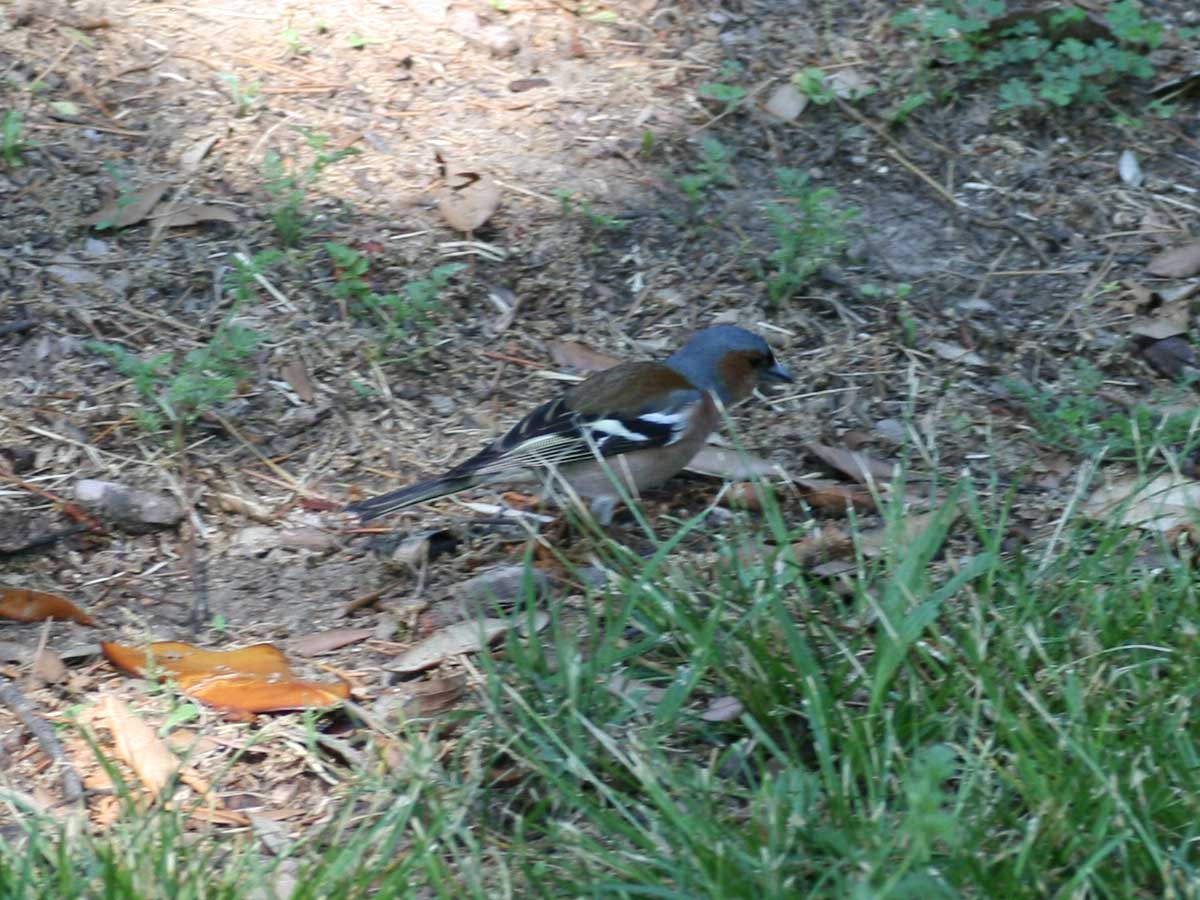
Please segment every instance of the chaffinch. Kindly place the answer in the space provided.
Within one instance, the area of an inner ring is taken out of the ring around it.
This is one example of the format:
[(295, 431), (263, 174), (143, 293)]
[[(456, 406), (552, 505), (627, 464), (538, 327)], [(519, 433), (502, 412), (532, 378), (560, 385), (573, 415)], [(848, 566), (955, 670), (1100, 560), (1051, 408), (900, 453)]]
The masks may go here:
[(794, 381), (760, 336), (737, 326), (723, 325), (701, 330), (664, 362), (627, 362), (593, 374), (560, 397), (533, 410), (504, 435), (476, 455), (436, 477), (389, 493), (352, 504), (346, 508), (364, 521), (484, 483), (538, 481), (553, 489), (565, 482), (570, 492), (589, 499), (592, 513), (601, 524), (608, 524), (623, 490), (632, 494), (663, 482), (686, 466), (720, 421), (720, 408), (746, 399), (761, 381)]

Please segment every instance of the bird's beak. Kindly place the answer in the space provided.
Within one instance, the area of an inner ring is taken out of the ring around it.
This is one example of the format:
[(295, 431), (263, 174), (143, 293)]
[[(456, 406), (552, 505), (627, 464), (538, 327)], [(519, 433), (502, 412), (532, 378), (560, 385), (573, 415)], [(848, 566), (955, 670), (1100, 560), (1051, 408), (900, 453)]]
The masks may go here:
[(762, 371), (761, 379), (765, 381), (776, 381), (781, 382), (794, 383), (795, 380), (788, 370), (776, 361), (770, 367)]

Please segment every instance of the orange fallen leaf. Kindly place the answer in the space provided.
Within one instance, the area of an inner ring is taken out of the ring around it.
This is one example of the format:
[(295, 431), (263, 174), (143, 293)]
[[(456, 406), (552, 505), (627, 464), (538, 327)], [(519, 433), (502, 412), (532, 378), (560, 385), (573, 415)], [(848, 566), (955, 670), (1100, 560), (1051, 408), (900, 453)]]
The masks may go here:
[(254, 713), (273, 712), (334, 705), (350, 697), (350, 686), (344, 682), (324, 684), (306, 681), (291, 676), (246, 674), (186, 675), (179, 679), (184, 694), (211, 705)]
[(291, 674), (286, 655), (272, 644), (259, 644), (232, 651), (211, 651), (180, 642), (153, 642), (145, 648), (136, 648), (115, 643), (101, 642), (101, 648), (106, 658), (118, 668), (132, 675), (143, 676), (151, 667), (172, 675), (181, 676), (192, 674), (210, 675), (219, 674)]
[(73, 603), (58, 595), (22, 588), (0, 587), (0, 616), (23, 622), (35, 622), (53, 619), (64, 621), (74, 621), (85, 625), (96, 626), (95, 620)]
[(851, 485), (826, 479), (804, 479), (796, 479), (796, 484), (805, 500), (812, 508), (844, 513), (849, 505), (860, 511), (872, 510), (876, 504), (869, 491), (856, 484)]
[(763, 500), (759, 485), (753, 482), (738, 482), (731, 484), (722, 501), (724, 505), (734, 509), (740, 509), (758, 512), (763, 509)]
[(350, 694), (349, 684), (342, 682), (325, 684), (305, 681), (294, 676), (283, 652), (272, 644), (259, 644), (233, 651), (210, 651), (179, 642), (157, 642), (143, 649), (112, 643), (101, 643), (103, 653), (117, 668), (140, 677), (152, 667), (157, 671), (176, 677), (184, 693), (202, 702), (230, 710), (252, 713), (330, 706), (348, 698)]
[(837, 526), (829, 525), (811, 535), (793, 543), (791, 548), (798, 564), (807, 566), (830, 559), (850, 555), (853, 550), (853, 538)]

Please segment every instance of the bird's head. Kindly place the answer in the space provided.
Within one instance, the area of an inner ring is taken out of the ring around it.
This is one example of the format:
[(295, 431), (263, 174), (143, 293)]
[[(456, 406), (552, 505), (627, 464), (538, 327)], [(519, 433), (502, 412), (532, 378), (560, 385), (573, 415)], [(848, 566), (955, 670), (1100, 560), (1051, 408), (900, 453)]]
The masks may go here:
[(721, 325), (702, 330), (694, 334), (682, 348), (665, 361), (667, 365), (683, 375), (697, 387), (716, 394), (724, 404), (730, 405), (748, 397), (761, 382), (794, 382), (793, 376), (776, 360), (770, 347), (762, 337), (748, 330), (732, 325)]

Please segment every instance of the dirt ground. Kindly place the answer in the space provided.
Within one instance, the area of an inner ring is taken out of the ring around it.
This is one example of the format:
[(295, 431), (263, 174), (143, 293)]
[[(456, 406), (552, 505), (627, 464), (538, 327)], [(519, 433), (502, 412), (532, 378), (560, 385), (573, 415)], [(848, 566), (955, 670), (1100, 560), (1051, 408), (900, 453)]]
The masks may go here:
[[(887, 128), (885, 110), (912, 87), (914, 46), (888, 26), (893, 5), (881, 2), (557, 2), (135, 2), (18, 4), (0, 24), (0, 107), (21, 110), (30, 147), (20, 168), (0, 168), (0, 573), (3, 585), (61, 593), (96, 616), (102, 640), (181, 639), (216, 648), (287, 641), (350, 625), (372, 636), (323, 658), (365, 704), (388, 688), (381, 664), (450, 619), (442, 602), (477, 572), (520, 561), (527, 544), (524, 527), (451, 501), (407, 511), (376, 530), (410, 535), (446, 531), (459, 545), (424, 568), (385, 561), (335, 510), (350, 499), (392, 488), (462, 459), (531, 406), (561, 389), (552, 341), (578, 340), (619, 357), (662, 357), (695, 327), (730, 320), (764, 333), (800, 383), (736, 411), (741, 442), (797, 479), (830, 474), (806, 443), (856, 447), (888, 461), (905, 456), (916, 476), (970, 474), (1019, 486), (1014, 519), (1032, 540), (1050, 528), (1072, 486), (1069, 468), (1051, 454), (1032, 458), (1028, 424), (1004, 384), (1009, 375), (1055, 386), (1080, 358), (1100, 367), (1115, 389), (1137, 397), (1163, 379), (1126, 345), (1134, 307), (1114, 285), (1139, 278), (1147, 260), (1197, 228), (1200, 127), (1194, 99), (1173, 119), (1134, 129), (1089, 112), (1027, 120), (1001, 118), (983, 93), (921, 108), (905, 125)], [(302, 200), (312, 228), (237, 309), (237, 322), (265, 336), (232, 400), (188, 429), (185, 457), (135, 419), (145, 405), (134, 384), (88, 342), (117, 343), (144, 358), (203, 347), (231, 311), (230, 258), (280, 247), (263, 166), (268, 151), (301, 168), (314, 158), (304, 131), (359, 152), (323, 170)], [(806, 171), (853, 210), (849, 246), (793, 299), (772, 305), (752, 264), (771, 248), (762, 204), (777, 197), (774, 173), (781, 165)], [(362, 249), (375, 291), (397, 291), (449, 260), (468, 263), (441, 295), (433, 326), (380, 347), (377, 328), (338, 302), (326, 240)], [(31, 683), (15, 649), (0, 665), (46, 717), (114, 691), (157, 727), (167, 710), (95, 653), (96, 629), (56, 622), (45, 639), (70, 665), (57, 683)], [(136, 534), (115, 524), (38, 543), (73, 524), (63, 510), (83, 478), (166, 494), (186, 509), (185, 524)], [(438, 215), (436, 157), (496, 180), (502, 197), (498, 212), (467, 242)], [(808, 65), (855, 72), (876, 91), (864, 101), (811, 106), (790, 122), (761, 109), (771, 90)], [(0, 707), (0, 769), (11, 786), (53, 804), (59, 784), (11, 710)], [(732, 148), (735, 179), (690, 208), (676, 180), (694, 169), (705, 136)], [(321, 783), (299, 755), (237, 788), (249, 796), (289, 782), (275, 806), (299, 809)], [(720, 481), (688, 477), (647, 498), (656, 521), (698, 513), (716, 496)], [(89, 216), (162, 184), (166, 213), (119, 229), (95, 229)], [(724, 76), (732, 59), (748, 98), (734, 111), (697, 93)], [(42, 625), (0, 624), (0, 642), (30, 648), (42, 641)], [(170, 227), (163, 216), (197, 204), (221, 209), (220, 219)], [(783, 488), (784, 508), (800, 527), (812, 516), (800, 489)], [(1146, 180), (1132, 187), (1117, 172), (1122, 151), (1136, 153)], [(202, 597), (216, 620), (193, 634), (187, 614)], [(1185, 69), (1194, 51), (1166, 46), (1165, 70)], [(234, 741), (241, 724), (210, 720), (204, 733)], [(1183, 22), (1188, 3), (1159, 3), (1159, 18)], [(347, 616), (346, 604), (378, 592), (377, 602)], [(285, 733), (293, 716), (264, 726)], [(463, 500), (497, 503), (486, 491)]]

